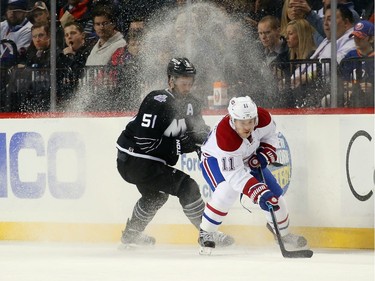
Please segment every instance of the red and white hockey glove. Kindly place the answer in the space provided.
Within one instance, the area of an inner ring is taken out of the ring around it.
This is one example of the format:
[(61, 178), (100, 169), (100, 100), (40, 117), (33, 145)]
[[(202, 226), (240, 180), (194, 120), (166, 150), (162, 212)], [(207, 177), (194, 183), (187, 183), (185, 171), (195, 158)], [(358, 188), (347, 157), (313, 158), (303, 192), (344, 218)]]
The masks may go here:
[(252, 155), (249, 160), (248, 162), (249, 166), (252, 170), (256, 169), (260, 167), (263, 169), (268, 165), (273, 162), (277, 161), (277, 156), (275, 147), (265, 143), (260, 143), (260, 147), (257, 149), (256, 154)]
[(254, 204), (259, 204), (260, 207), (264, 210), (268, 211), (269, 209), (268, 205), (271, 205), (276, 212), (279, 208), (278, 204), (278, 200), (277, 198), (267, 186), (266, 184), (257, 182), (248, 188), (245, 188), (243, 192), (246, 195), (251, 199)]

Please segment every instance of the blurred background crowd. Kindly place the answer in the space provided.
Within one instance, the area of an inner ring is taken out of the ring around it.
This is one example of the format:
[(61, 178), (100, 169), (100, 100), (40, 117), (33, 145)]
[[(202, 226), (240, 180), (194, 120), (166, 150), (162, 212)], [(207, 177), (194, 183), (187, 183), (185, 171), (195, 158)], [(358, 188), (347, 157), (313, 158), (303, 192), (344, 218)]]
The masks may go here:
[[(166, 65), (173, 56), (188, 57), (198, 69), (194, 92), (208, 108), (224, 106), (232, 96), (249, 95), (263, 107), (276, 108), (363, 107), (374, 107), (374, 0), (337, 0), (337, 7), (331, 7), (329, 0), (190, 0), (55, 0), (55, 15), (51, 15), (51, 1), (19, 0), (1, 0), (0, 53), (1, 57), (0, 112), (81, 111), (124, 111), (135, 110), (144, 96), (150, 90), (166, 87)], [(214, 85), (219, 85), (220, 100), (213, 105), (209, 101), (216, 98)], [(330, 90), (332, 82), (336, 83), (337, 94), (333, 104)], [(332, 65), (337, 67), (337, 82), (331, 79)], [(332, 56), (332, 42), (336, 42), (336, 52)], [(56, 68), (56, 75), (51, 77), (51, 67)], [(337, 19), (333, 25), (331, 18)]]

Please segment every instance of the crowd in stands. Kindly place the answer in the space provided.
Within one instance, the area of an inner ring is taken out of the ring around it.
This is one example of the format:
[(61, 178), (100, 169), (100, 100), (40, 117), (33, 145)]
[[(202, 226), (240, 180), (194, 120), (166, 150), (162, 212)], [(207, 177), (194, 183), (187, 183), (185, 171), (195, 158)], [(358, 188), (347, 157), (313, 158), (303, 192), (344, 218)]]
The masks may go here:
[[(51, 39), (56, 38), (56, 78), (56, 110), (115, 111), (134, 110), (142, 97), (142, 87), (146, 82), (142, 80), (140, 58), (143, 37), (148, 27), (148, 21), (154, 13), (161, 9), (183, 8), (187, 1), (181, 0), (158, 1), (130, 0), (56, 0), (56, 31), (51, 37), (51, 1), (19, 0), (1, 0), (0, 51), (1, 59), (0, 112), (50, 111), (51, 68)], [(272, 73), (273, 80), (265, 83), (273, 83), (275, 95), (270, 102), (266, 97), (253, 99), (266, 107), (296, 108), (305, 107), (330, 107), (330, 64), (338, 64), (339, 90), (339, 106), (374, 107), (374, 101), (374, 14), (374, 2), (366, 0), (358, 1), (338, 0), (336, 19), (337, 30), (336, 35), (337, 54), (331, 55), (331, 28), (332, 8), (329, 0), (205, 0), (216, 5), (233, 19), (223, 31), (223, 40), (229, 40), (240, 48), (250, 40), (256, 39), (263, 70)], [(225, 67), (225, 76), (229, 97), (242, 95), (254, 85), (246, 85), (248, 79), (242, 70), (248, 67), (246, 59), (234, 64), (227, 55), (223, 59)], [(174, 44), (183, 44), (185, 23), (180, 16), (175, 23), (176, 36)], [(163, 54), (154, 54), (167, 62), (173, 56), (179, 55), (188, 57), (188, 54), (173, 54), (173, 49)], [(196, 84), (205, 83), (211, 87), (211, 82), (201, 78)], [(205, 77), (205, 67), (198, 69), (200, 77)], [(209, 38), (201, 38), (205, 44), (210, 44)], [(206, 92), (201, 102), (207, 103)], [(78, 102), (80, 107), (74, 107)]]

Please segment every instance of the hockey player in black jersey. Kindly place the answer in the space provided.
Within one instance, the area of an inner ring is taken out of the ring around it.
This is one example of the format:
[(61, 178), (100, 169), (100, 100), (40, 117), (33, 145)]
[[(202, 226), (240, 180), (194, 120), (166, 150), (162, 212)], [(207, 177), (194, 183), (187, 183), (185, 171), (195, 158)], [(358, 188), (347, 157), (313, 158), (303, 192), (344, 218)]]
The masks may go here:
[[(180, 155), (184, 153), (199, 152), (199, 147), (205, 139), (210, 129), (205, 123), (201, 114), (201, 102), (190, 93), (196, 74), (196, 70), (193, 64), (186, 58), (172, 58), (167, 66), (168, 84), (168, 89), (152, 91), (144, 98), (137, 114), (128, 124), (117, 140), (118, 157), (117, 162), (118, 171), (124, 180), (135, 185), (141, 194), (141, 198), (135, 204), (131, 218), (127, 222), (126, 227), (122, 234), (121, 240), (124, 245), (151, 245), (155, 244), (155, 239), (143, 233), (145, 229), (157, 212), (168, 200), (169, 195), (178, 197), (184, 213), (194, 226), (199, 229), (205, 204), (201, 196), (198, 184), (188, 175), (172, 166), (176, 164)], [(214, 238), (218, 246), (227, 246), (234, 243), (234, 239), (226, 234), (219, 232)]]

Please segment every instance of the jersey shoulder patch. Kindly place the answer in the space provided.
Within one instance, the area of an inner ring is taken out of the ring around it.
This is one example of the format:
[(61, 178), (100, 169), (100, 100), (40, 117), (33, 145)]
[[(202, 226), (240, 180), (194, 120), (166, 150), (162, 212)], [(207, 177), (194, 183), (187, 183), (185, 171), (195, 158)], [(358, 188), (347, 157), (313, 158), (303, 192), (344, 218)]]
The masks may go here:
[(258, 107), (258, 124), (256, 128), (262, 128), (268, 126), (271, 122), (271, 117), (270, 113), (266, 110), (260, 107)]
[(155, 95), (154, 97), (154, 101), (155, 100), (159, 102), (166, 102), (167, 98), (167, 95), (163, 94), (158, 94), (160, 95)]
[(217, 143), (220, 149), (224, 151), (228, 151), (228, 152), (237, 150), (240, 146), (242, 144), (243, 140), (230, 125), (230, 119), (229, 115), (223, 118), (219, 123), (217, 127), (216, 132)]

